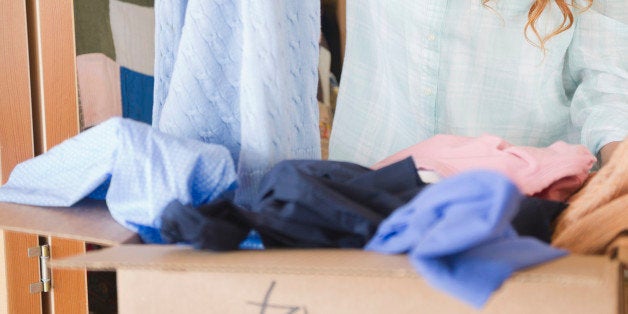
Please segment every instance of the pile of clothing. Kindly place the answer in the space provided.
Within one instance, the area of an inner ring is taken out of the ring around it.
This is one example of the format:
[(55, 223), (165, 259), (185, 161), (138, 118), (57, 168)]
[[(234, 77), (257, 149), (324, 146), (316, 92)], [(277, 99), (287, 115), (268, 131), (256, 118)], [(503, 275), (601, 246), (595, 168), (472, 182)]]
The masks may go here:
[[(428, 281), (474, 305), (481, 306), (509, 275), (516, 270), (563, 256), (567, 252), (548, 245), (552, 241), (557, 246), (577, 251), (584, 245), (589, 252), (602, 252), (613, 238), (627, 227), (621, 219), (609, 220), (626, 203), (626, 166), (619, 161), (628, 153), (628, 141), (623, 142), (610, 164), (593, 176), (588, 175), (596, 159), (582, 146), (558, 142), (546, 148), (516, 147), (495, 136), (466, 137), (439, 135), (392, 156), (370, 168), (347, 162), (305, 159), (284, 160), (265, 173), (249, 207), (237, 202), (234, 195), (240, 188), (235, 166), (229, 150), (221, 145), (177, 137), (159, 131), (146, 124), (122, 118), (113, 118), (62, 143), (44, 154), (18, 165), (6, 185), (0, 188), (0, 201), (45, 206), (71, 206), (86, 197), (105, 199), (114, 219), (142, 236), (147, 243), (188, 243), (199, 249), (236, 250), (256, 236), (264, 248), (297, 247), (361, 248), (386, 253), (407, 253), (413, 264)], [(582, 234), (577, 230), (596, 230), (601, 220), (612, 222), (603, 230)], [(597, 237), (587, 242), (577, 238), (588, 234)]]

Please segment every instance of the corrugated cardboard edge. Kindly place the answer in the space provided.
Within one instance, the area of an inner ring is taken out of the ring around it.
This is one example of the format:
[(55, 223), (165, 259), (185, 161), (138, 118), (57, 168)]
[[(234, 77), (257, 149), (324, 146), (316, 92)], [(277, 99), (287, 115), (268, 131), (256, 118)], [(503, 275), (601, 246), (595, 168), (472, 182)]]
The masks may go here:
[(626, 266), (628, 266), (628, 230), (620, 235), (614, 240), (608, 246), (607, 254), (617, 259)]
[(623, 265), (622, 270), (622, 274), (623, 280), (621, 284), (620, 291), (624, 290), (623, 291), (623, 309), (620, 313), (628, 314), (628, 231), (626, 231), (619, 235), (608, 247), (607, 254), (614, 257), (616, 259)]
[(0, 229), (18, 232), (71, 239), (107, 246), (117, 245), (127, 243), (141, 243), (137, 234), (129, 230), (118, 223), (112, 218), (104, 202), (102, 201), (87, 200), (71, 207), (40, 207), (0, 202)]

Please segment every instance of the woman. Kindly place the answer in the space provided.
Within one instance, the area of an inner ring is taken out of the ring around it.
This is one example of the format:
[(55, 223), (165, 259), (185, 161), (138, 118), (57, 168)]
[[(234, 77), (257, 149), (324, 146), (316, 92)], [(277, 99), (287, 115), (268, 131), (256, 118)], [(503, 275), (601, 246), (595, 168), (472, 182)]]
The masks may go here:
[(345, 160), (370, 165), (402, 149), (440, 133), (475, 136), (487, 133), (499, 136), (516, 145), (546, 146), (558, 140), (584, 144), (595, 154), (600, 153), (602, 163), (606, 162), (619, 141), (628, 136), (628, 4), (625, 0), (587, 1), (572, 2), (568, 0), (497, 0), (435, 1), (398, 0), (390, 1), (368, 0), (346, 2), (347, 22), (347, 38), (342, 81), (330, 144), (330, 159)]

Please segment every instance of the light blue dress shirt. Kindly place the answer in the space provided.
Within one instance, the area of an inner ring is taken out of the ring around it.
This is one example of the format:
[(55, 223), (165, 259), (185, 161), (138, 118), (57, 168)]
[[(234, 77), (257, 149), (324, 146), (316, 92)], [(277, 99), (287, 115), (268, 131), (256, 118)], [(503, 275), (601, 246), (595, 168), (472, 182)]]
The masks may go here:
[(234, 164), (229, 152), (224, 146), (204, 143), (196, 140), (178, 138), (162, 133), (143, 123), (124, 118), (112, 118), (57, 145), (44, 154), (20, 163), (12, 172), (7, 183), (0, 188), (0, 201), (41, 206), (72, 206), (86, 197), (105, 199), (112, 216), (116, 221), (133, 231), (139, 232), (145, 241), (160, 242), (154, 238), (146, 237), (161, 227), (161, 215), (166, 206), (176, 199), (182, 204), (196, 207), (209, 202), (236, 188), (236, 176)]
[[(474, 136), (490, 133), (501, 137), (516, 145), (546, 146), (558, 140), (584, 144), (595, 154), (607, 142), (622, 140), (628, 133), (628, 2), (621, 0), (597, 1), (595, 7), (581, 13), (575, 12), (574, 26), (547, 41), (545, 52), (526, 41), (524, 30), (532, 0), (502, 0), (489, 2), (490, 8), (481, 5), (481, 1), (347, 0), (347, 41), (345, 61), (330, 146), (330, 159), (344, 160), (369, 165), (415, 143), (440, 133)], [(555, 5), (546, 10), (536, 24), (541, 35), (551, 33), (562, 21), (562, 14)], [(530, 31), (527, 36), (533, 41), (539, 41)]]

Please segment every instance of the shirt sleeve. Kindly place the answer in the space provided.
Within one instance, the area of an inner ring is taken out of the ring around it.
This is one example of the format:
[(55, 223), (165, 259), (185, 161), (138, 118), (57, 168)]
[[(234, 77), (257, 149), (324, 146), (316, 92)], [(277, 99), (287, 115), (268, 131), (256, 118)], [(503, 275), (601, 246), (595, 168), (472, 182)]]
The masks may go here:
[[(605, 2), (600, 11), (594, 8), (586, 11), (578, 16), (575, 23), (574, 36), (567, 53), (566, 71), (569, 77), (565, 83), (567, 87), (568, 95), (572, 95), (571, 110), (571, 117), (575, 126), (581, 129), (581, 143), (588, 147), (593, 153), (597, 153), (604, 145), (610, 142), (623, 140), (628, 134), (628, 2), (610, 0)], [(612, 13), (612, 17), (604, 12)]]

